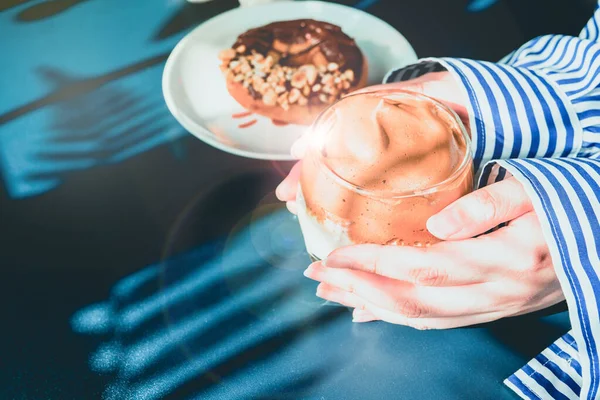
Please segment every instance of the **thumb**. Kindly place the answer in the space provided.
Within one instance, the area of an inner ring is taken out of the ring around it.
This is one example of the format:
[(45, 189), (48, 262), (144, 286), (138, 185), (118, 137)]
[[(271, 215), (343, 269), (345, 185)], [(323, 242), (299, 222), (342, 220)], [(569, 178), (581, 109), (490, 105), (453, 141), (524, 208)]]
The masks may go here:
[(522, 185), (514, 177), (493, 184), (473, 192), (459, 199), (428, 220), (427, 227), (430, 232), (437, 237), (444, 240), (459, 240), (473, 237), (486, 232), (504, 222), (510, 221), (533, 210), (533, 206)]

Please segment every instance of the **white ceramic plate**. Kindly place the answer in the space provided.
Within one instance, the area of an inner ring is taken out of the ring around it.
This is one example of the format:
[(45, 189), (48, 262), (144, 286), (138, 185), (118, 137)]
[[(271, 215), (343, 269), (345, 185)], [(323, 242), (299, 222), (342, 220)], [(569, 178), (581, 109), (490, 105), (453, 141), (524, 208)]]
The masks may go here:
[[(379, 84), (389, 70), (413, 63), (417, 60), (416, 54), (405, 38), (391, 26), (377, 18), (362, 11), (341, 5), (316, 1), (288, 1), (234, 9), (220, 15), (200, 25), (180, 41), (167, 60), (163, 75), (163, 92), (168, 108), (181, 125), (198, 138), (211, 145), (224, 151), (246, 157), (271, 160), (293, 160), (289, 150), (294, 141), (307, 129), (296, 125), (275, 126), (270, 119), (256, 115), (239, 118), (232, 118), (245, 111), (228, 93), (224, 77), (219, 69), (218, 53), (234, 43), (238, 35), (251, 28), (282, 20), (309, 18), (332, 23), (342, 27), (343, 31), (354, 38), (367, 58), (369, 65), (369, 84)], [(249, 127), (239, 127), (254, 119), (258, 121)]]

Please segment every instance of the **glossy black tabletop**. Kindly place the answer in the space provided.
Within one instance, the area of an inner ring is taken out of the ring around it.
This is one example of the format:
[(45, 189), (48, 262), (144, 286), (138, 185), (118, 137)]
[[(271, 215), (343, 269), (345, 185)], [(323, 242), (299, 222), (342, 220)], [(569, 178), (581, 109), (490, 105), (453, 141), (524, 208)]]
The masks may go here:
[[(273, 190), (292, 164), (244, 159), (215, 150), (184, 131), (168, 113), (161, 94), (161, 75), (165, 60), (176, 43), (196, 25), (237, 5), (235, 0), (190, 4), (182, 0), (6, 0), (0, 2), (0, 239), (2, 329), (0, 347), (0, 399), (515, 399), (501, 381), (569, 329), (567, 313), (560, 309), (465, 329), (423, 332), (382, 323), (352, 324), (350, 310), (321, 302), (314, 294), (316, 286), (301, 275), (308, 262), (297, 221), (276, 201)], [(529, 38), (546, 33), (577, 34), (591, 13), (593, 0), (419, 0), (340, 1), (361, 8), (390, 23), (406, 36), (420, 56), (458, 56), (496, 61)]]

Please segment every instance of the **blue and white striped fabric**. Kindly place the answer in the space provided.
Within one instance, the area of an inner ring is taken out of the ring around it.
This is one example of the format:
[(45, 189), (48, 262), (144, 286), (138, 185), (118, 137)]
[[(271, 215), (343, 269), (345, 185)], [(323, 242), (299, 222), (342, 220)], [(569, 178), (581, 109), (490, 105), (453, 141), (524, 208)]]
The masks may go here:
[(513, 175), (522, 183), (530, 196), (541, 223), (561, 285), (569, 306), (572, 331), (556, 342), (504, 382), (524, 399), (600, 399), (600, 86), (600, 4), (578, 38), (560, 35), (547, 35), (532, 40), (497, 64), (464, 59), (438, 58), (423, 59), (419, 64), (388, 74), (386, 82), (405, 80), (445, 68), (456, 78), (468, 101), (475, 162), (480, 176), (480, 187)]

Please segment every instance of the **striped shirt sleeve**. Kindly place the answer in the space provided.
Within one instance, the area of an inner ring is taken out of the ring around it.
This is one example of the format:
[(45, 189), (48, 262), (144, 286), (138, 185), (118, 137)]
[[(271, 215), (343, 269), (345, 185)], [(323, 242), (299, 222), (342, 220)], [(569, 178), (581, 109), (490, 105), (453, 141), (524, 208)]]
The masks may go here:
[(582, 368), (579, 362), (577, 343), (570, 332), (559, 339), (532, 360), (524, 367), (505, 380), (505, 384), (523, 398), (528, 399), (544, 399), (557, 398), (580, 399), (582, 381)]
[(464, 95), (469, 111), (474, 157), (481, 187), (512, 175), (521, 182), (531, 198), (541, 223), (554, 265), (569, 307), (572, 331), (556, 342), (504, 382), (524, 399), (600, 399), (600, 143), (600, 7), (578, 36), (547, 35), (532, 40), (497, 63), (451, 58), (428, 58), (415, 65), (388, 74), (386, 82), (407, 80), (432, 71), (447, 70), (454, 76)]
[(517, 159), (493, 161), (484, 166), (479, 186), (490, 184), (512, 175), (521, 182), (529, 195), (540, 220), (556, 271), (569, 306), (572, 331), (556, 342), (504, 382), (525, 399), (596, 399), (600, 397), (600, 366), (598, 350), (600, 332), (600, 160), (579, 157), (573, 158), (538, 159)]

